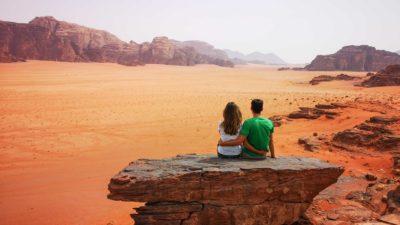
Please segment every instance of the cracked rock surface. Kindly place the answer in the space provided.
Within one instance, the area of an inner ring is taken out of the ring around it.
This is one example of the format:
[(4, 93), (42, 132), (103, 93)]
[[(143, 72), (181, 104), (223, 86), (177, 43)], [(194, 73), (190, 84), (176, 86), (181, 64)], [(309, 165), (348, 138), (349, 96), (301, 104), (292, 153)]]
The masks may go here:
[(142, 202), (146, 202), (145, 206), (139, 207), (132, 216), (136, 224), (186, 224), (213, 224), (217, 225), (232, 224), (269, 224), (274, 225), (291, 224), (298, 220), (309, 206), (316, 195), (325, 188), (334, 183), (343, 172), (343, 168), (313, 158), (285, 157), (276, 159), (254, 160), (232, 159), (219, 159), (211, 155), (184, 155), (172, 158), (157, 160), (151, 160), (143, 159), (132, 162), (110, 180), (108, 198), (116, 200)]

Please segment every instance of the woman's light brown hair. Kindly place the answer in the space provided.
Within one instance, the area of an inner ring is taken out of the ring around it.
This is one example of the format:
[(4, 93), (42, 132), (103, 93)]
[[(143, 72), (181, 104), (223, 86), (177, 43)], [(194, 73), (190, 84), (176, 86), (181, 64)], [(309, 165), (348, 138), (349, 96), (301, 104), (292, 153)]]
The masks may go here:
[(225, 134), (233, 135), (237, 134), (242, 122), (242, 114), (239, 107), (233, 102), (228, 102), (223, 112), (223, 117), (224, 119), (221, 125), (224, 130)]

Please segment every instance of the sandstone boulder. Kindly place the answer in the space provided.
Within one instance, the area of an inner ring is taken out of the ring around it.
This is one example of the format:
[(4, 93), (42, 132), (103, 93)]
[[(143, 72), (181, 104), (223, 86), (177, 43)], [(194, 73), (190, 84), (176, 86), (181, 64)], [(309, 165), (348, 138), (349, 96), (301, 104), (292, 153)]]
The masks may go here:
[(302, 137), (298, 139), (298, 144), (303, 145), (305, 150), (310, 151), (316, 151), (320, 150), (321, 146), (324, 144), (329, 144), (328, 139), (326, 135), (319, 135), (318, 134), (308, 137)]
[(279, 127), (288, 120), (287, 119), (285, 116), (274, 115), (274, 116), (269, 117), (269, 119), (273, 122), (274, 126), (275, 127)]
[(213, 224), (217, 225), (234, 224), (291, 224), (300, 218), (318, 193), (335, 182), (343, 172), (343, 168), (310, 158), (282, 157), (284, 158), (259, 160), (221, 159), (208, 155), (185, 155), (174, 158), (155, 160), (138, 160), (133, 162), (110, 180), (108, 198), (115, 200), (147, 202), (145, 206), (139, 207), (133, 215), (136, 224)]

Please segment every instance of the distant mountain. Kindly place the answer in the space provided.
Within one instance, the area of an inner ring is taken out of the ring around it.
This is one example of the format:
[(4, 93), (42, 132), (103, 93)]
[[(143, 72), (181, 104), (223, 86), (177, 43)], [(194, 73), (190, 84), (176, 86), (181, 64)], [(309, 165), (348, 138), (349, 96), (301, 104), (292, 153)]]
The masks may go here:
[(266, 53), (255, 52), (248, 54), (247, 55), (237, 51), (233, 51), (228, 49), (224, 49), (224, 50), (230, 59), (240, 59), (246, 61), (250, 63), (262, 64), (275, 65), (286, 65), (287, 63), (279, 57), (273, 53)]
[(250, 63), (246, 61), (238, 58), (230, 58), (230, 62), (231, 61), (236, 65), (247, 65), (245, 64)]
[(128, 43), (121, 40), (111, 33), (82, 26), (75, 24), (57, 20), (52, 17), (49, 16), (45, 17), (37, 17), (28, 23), (17, 23), (0, 21), (0, 62), (4, 62), (23, 61), (28, 59), (61, 61), (78, 62), (112, 62), (131, 66), (149, 63), (178, 65), (213, 64), (232, 67), (233, 63), (226, 58), (219, 58), (217, 49), (214, 54), (204, 54), (199, 51), (206, 52), (208, 48), (214, 48), (203, 43), (196, 48), (188, 46), (190, 44), (177, 44), (177, 42), (166, 37), (155, 37), (152, 42), (146, 42), (139, 45), (133, 41)]
[(220, 49), (216, 49), (215, 47), (208, 43), (201, 41), (193, 40), (189, 40), (191, 41), (176, 41), (176, 43), (178, 46), (187, 47), (191, 47), (201, 54), (206, 55), (211, 57), (225, 60), (229, 60), (229, 58), (227, 54), (222, 50)]
[(400, 50), (396, 52), (396, 53), (400, 55)]
[(270, 64), (283, 65), (288, 64), (279, 57), (273, 53), (268, 53), (266, 54), (258, 52), (254, 52), (252, 53), (251, 53), (246, 56), (247, 60), (252, 61), (262, 61), (266, 63), (266, 64)]
[(344, 47), (335, 53), (330, 55), (318, 55), (310, 64), (305, 67), (305, 69), (310, 70), (319, 70), (323, 71), (336, 70), (359, 71), (377, 71), (385, 68), (386, 66), (394, 64), (400, 64), (400, 55), (396, 54), (396, 53), (383, 50), (378, 50), (375, 48), (367, 45), (363, 45), (357, 46), (352, 45)]
[(239, 59), (245, 60), (246, 56), (246, 55), (238, 51), (233, 51), (228, 49), (224, 49), (225, 53), (227, 54), (229, 58), (234, 59), (234, 58)]

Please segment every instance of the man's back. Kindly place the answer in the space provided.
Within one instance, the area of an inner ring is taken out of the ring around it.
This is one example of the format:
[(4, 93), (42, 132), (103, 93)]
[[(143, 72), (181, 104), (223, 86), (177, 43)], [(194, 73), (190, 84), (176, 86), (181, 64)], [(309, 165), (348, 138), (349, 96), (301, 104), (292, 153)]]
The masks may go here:
[[(243, 124), (242, 128), (240, 132), (240, 135), (247, 137), (247, 142), (255, 148), (259, 150), (263, 150), (267, 152), (269, 151), (270, 136), (274, 130), (274, 126), (271, 120), (260, 117), (255, 117), (246, 120)], [(264, 158), (265, 156), (254, 153), (243, 147), (243, 154), (244, 154), (250, 157), (257, 158)]]

